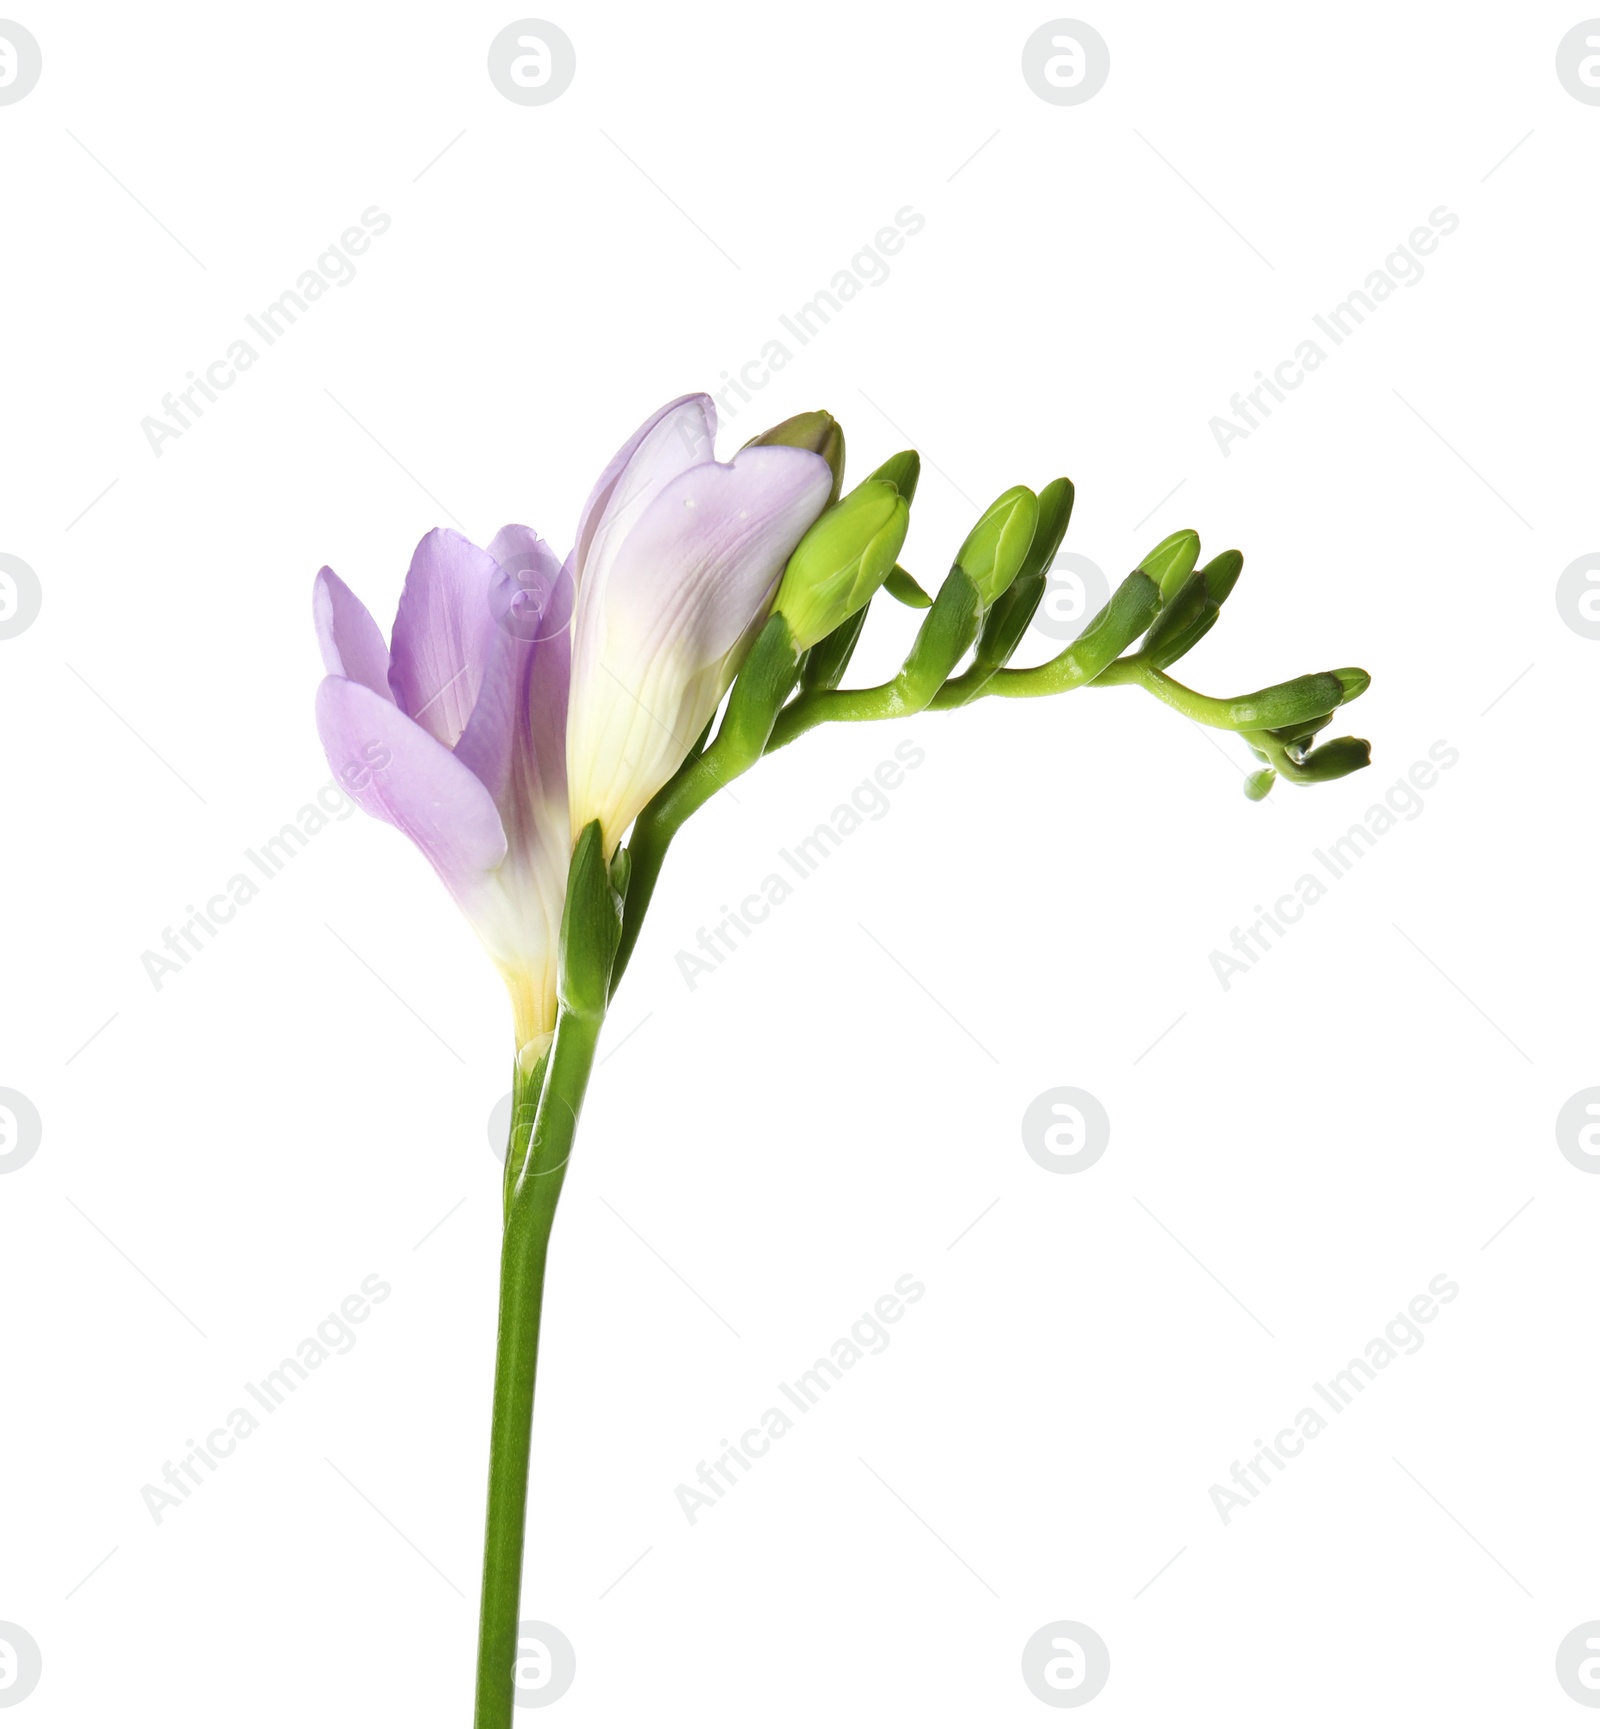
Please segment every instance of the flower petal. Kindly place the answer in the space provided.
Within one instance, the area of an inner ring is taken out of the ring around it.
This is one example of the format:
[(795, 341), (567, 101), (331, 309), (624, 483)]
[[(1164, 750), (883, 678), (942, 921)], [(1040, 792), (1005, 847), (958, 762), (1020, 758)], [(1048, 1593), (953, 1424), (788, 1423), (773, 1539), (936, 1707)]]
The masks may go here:
[(498, 892), (492, 875), (505, 857), (508, 842), (492, 797), (471, 770), (399, 708), (361, 683), (332, 675), (320, 685), (315, 703), (319, 732), (330, 765), (341, 786), (362, 809), (400, 829), (419, 847), (467, 914), (475, 923)]
[(511, 524), (500, 531), (488, 550), (500, 569), (489, 602), (497, 624), (477, 702), (455, 751), (491, 792), (510, 833), (514, 807), (565, 800), (565, 720), (568, 688), (572, 579), (551, 547), (529, 529)]
[(825, 505), (833, 482), (827, 462), (814, 453), (784, 446), (743, 450), (730, 464), (704, 463), (663, 486), (615, 555), (603, 586), (580, 586), (574, 630), (573, 694), (568, 724), (568, 776), (574, 832), (599, 815), (609, 851), (642, 807), (679, 766), (730, 684), (751, 634), (760, 626), (789, 555)]
[(399, 706), (441, 743), (452, 750), (465, 729), (478, 697), (485, 667), (498, 629), (490, 607), (491, 592), (500, 572), (494, 558), (454, 531), (438, 528), (424, 537), (415, 550), (395, 619), (389, 682)]
[(580, 585), (603, 569), (608, 550), (616, 547), (664, 484), (687, 468), (713, 460), (717, 417), (711, 397), (699, 392), (673, 400), (650, 416), (621, 447), (599, 478), (581, 515), (573, 552), (574, 571)]
[(322, 567), (314, 582), (313, 603), (314, 622), (327, 673), (355, 680), (384, 698), (393, 701), (388, 680), (390, 653), (380, 630), (361, 601), (330, 568)]

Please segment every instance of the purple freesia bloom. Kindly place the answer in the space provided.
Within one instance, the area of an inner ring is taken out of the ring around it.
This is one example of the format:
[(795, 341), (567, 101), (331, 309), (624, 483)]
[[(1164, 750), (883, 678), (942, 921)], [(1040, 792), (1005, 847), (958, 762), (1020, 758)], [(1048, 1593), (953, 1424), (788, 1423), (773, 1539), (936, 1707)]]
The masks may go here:
[(833, 480), (827, 461), (807, 449), (750, 447), (724, 465), (714, 461), (715, 408), (707, 395), (670, 402), (643, 424), (604, 470), (582, 513), (574, 549), (565, 564), (528, 528), (506, 527), (485, 552), (449, 529), (430, 532), (413, 555), (389, 644), (355, 594), (327, 567), (315, 579), (314, 617), (328, 675), (317, 693), (317, 722), (332, 770), (357, 804), (406, 833), (432, 864), (482, 939), (512, 995), (519, 1059), (528, 1068), (547, 1051), (555, 1027), (557, 950), (568, 866), (575, 836), (598, 817), (608, 855), (647, 801), (677, 770), (712, 716), (764, 621), (788, 557), (827, 502)]
[(725, 465), (714, 461), (715, 407), (703, 393), (670, 402), (643, 424), (606, 467), (585, 508), (570, 561), (577, 589), (567, 759), (573, 835), (598, 817), (608, 855), (641, 809), (680, 766), (722, 699), (766, 617), (785, 563), (827, 502), (833, 481), (829, 464), (811, 451), (775, 445), (746, 448)]
[(415, 549), (388, 646), (362, 603), (330, 569), (320, 571), (314, 588), (314, 618), (327, 672), (315, 704), (319, 730), (333, 772), (360, 807), (403, 831), (429, 860), (472, 924), (511, 991), (519, 1058), (528, 1066), (545, 1053), (555, 1026), (557, 941), (570, 851), (565, 774), (565, 714), (568, 693), (570, 582), (553, 550), (526, 527), (504, 527), (486, 552), (450, 530), (434, 530)]

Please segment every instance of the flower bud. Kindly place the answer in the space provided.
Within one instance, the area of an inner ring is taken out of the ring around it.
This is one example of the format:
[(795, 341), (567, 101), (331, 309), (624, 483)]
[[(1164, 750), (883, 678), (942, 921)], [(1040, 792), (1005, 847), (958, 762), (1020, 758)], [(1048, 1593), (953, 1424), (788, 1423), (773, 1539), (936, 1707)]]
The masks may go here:
[(908, 504), (913, 501), (920, 475), (920, 456), (916, 450), (910, 449), (895, 454), (872, 473), (869, 479), (887, 481), (894, 485)]
[(815, 522), (789, 559), (774, 605), (787, 621), (799, 649), (811, 648), (864, 606), (893, 569), (909, 525), (909, 503), (892, 481), (873, 477), (863, 482)]
[(884, 589), (900, 603), (914, 610), (925, 610), (932, 606), (933, 598), (927, 594), (910, 574), (897, 564), (885, 580)]
[(985, 610), (1008, 588), (1027, 558), (1039, 522), (1039, 503), (1035, 494), (1025, 486), (1014, 487), (1001, 495), (987, 508), (962, 545), (954, 563), (971, 579)]
[(1216, 556), (1205, 565), (1202, 572), (1209, 597), (1219, 608), (1228, 597), (1238, 580), (1244, 562), (1242, 553), (1235, 549), (1231, 549)]
[(1217, 604), (1211, 598), (1204, 572), (1194, 571), (1166, 596), (1162, 612), (1146, 637), (1140, 653), (1157, 667), (1165, 667), (1174, 663), (1207, 633), (1219, 615)]
[(808, 411), (790, 417), (753, 438), (743, 447), (778, 445), (807, 449), (824, 457), (833, 473), (833, 484), (828, 500), (830, 506), (838, 500), (841, 490), (845, 459), (845, 444), (842, 428), (828, 411)]
[(1207, 724), (1220, 724), (1232, 730), (1274, 731), (1297, 726), (1328, 713), (1340, 700), (1340, 682), (1332, 672), (1302, 676), (1245, 696), (1225, 701), (1221, 706), (1225, 718)]
[(1347, 703), (1356, 699), (1371, 685), (1371, 675), (1361, 668), (1341, 668), (1334, 671), (1333, 676), (1339, 680), (1343, 689), (1342, 701)]
[(1142, 560), (1137, 568), (1149, 575), (1159, 586), (1164, 600), (1170, 600), (1194, 569), (1200, 550), (1200, 539), (1193, 530), (1182, 530), (1168, 536)]
[(1352, 737), (1344, 737), (1329, 741), (1311, 752), (1299, 765), (1298, 779), (1304, 782), (1325, 782), (1340, 778), (1369, 766), (1371, 761), (1370, 741)]

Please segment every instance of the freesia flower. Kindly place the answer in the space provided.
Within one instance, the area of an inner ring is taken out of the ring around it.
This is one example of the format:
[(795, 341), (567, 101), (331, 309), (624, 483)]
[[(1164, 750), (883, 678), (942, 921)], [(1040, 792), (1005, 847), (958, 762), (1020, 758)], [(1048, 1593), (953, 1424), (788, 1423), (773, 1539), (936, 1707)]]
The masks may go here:
[[(824, 722), (864, 723), (1084, 688), (1136, 684), (1195, 723), (1237, 733), (1265, 765), (1245, 786), (1258, 799), (1280, 778), (1304, 785), (1356, 772), (1371, 760), (1367, 741), (1342, 737), (1310, 750), (1315, 735), (1369, 683), (1357, 667), (1303, 676), (1235, 698), (1213, 698), (1178, 682), (1169, 670), (1212, 629), (1240, 574), (1243, 555), (1227, 550), (1199, 568), (1200, 538), (1187, 530), (1161, 541), (1055, 658), (1018, 669), (1008, 665), (1040, 602), (1073, 505), (1071, 481), (1008, 488), (979, 519), (933, 597), (899, 563), (921, 459), (902, 450), (843, 498), (844, 433), (825, 411), (791, 416), (718, 464), (712, 399), (693, 394), (661, 408), (618, 451), (590, 494), (566, 563), (527, 528), (504, 528), (485, 552), (446, 529), (426, 535), (413, 556), (389, 644), (354, 594), (326, 567), (315, 580), (314, 615), (328, 674), (316, 698), (320, 734), (338, 781), (364, 809), (403, 830), (427, 857), (481, 937), (513, 996), (518, 1059), (507, 1148), (474, 1725), (511, 1729), (523, 1691), (522, 1597), (535, 1389), (549, 1242), (607, 1014), (676, 833), (726, 782)], [(924, 615), (897, 673), (881, 684), (841, 684), (878, 590)], [(717, 737), (679, 774), (732, 685)], [(626, 870), (611, 857), (633, 824)]]
[(715, 407), (706, 394), (670, 402), (642, 425), (605, 469), (583, 512), (570, 564), (576, 585), (567, 769), (573, 835), (598, 817), (608, 855), (641, 809), (681, 765), (718, 706), (766, 617), (785, 563), (828, 500), (834, 479), (827, 460), (812, 451), (786, 446), (749, 446), (725, 464), (714, 461)]
[(355, 803), (404, 832), (423, 852), (474, 927), (510, 990), (519, 1060), (529, 1068), (546, 1052), (555, 1026), (557, 942), (570, 853), (565, 770), (565, 720), (568, 691), (570, 582), (553, 550), (527, 528), (508, 525), (485, 552), (451, 530), (437, 529), (422, 539), (411, 561), (389, 645), (362, 603), (330, 568), (320, 571), (314, 587), (314, 619), (328, 674), (316, 696), (317, 723), (330, 766)]

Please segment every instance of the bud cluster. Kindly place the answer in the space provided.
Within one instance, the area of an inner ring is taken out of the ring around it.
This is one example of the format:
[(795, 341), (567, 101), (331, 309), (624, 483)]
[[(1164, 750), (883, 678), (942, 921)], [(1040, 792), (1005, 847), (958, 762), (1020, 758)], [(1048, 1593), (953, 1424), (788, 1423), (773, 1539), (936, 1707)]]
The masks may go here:
[[(832, 498), (787, 561), (768, 619), (733, 685), (720, 729), (707, 735), (641, 814), (622, 862), (631, 874), (612, 980), (621, 976), (669, 843), (687, 816), (761, 757), (824, 722), (882, 719), (962, 707), (984, 696), (1034, 697), (1090, 686), (1136, 685), (1198, 724), (1238, 733), (1264, 766), (1247, 777), (1248, 798), (1263, 798), (1279, 778), (1302, 785), (1337, 779), (1370, 763), (1369, 744), (1351, 736), (1315, 743), (1340, 707), (1362, 694), (1370, 678), (1357, 667), (1304, 675), (1235, 698), (1211, 698), (1179, 682), (1168, 670), (1213, 629), (1242, 572), (1243, 554), (1228, 549), (1201, 565), (1199, 535), (1187, 529), (1166, 537), (1143, 558), (1074, 641), (1043, 664), (1015, 669), (1010, 664), (1042, 598), (1075, 501), (1072, 482), (1060, 477), (1036, 492), (1021, 484), (1005, 490), (980, 514), (932, 596), (900, 563), (921, 466), (917, 452), (903, 450), (844, 493), (844, 436), (833, 416), (820, 411), (794, 416), (750, 442), (801, 447), (824, 456), (834, 475)], [(924, 615), (897, 673), (883, 683), (859, 689), (840, 689), (878, 592)]]

